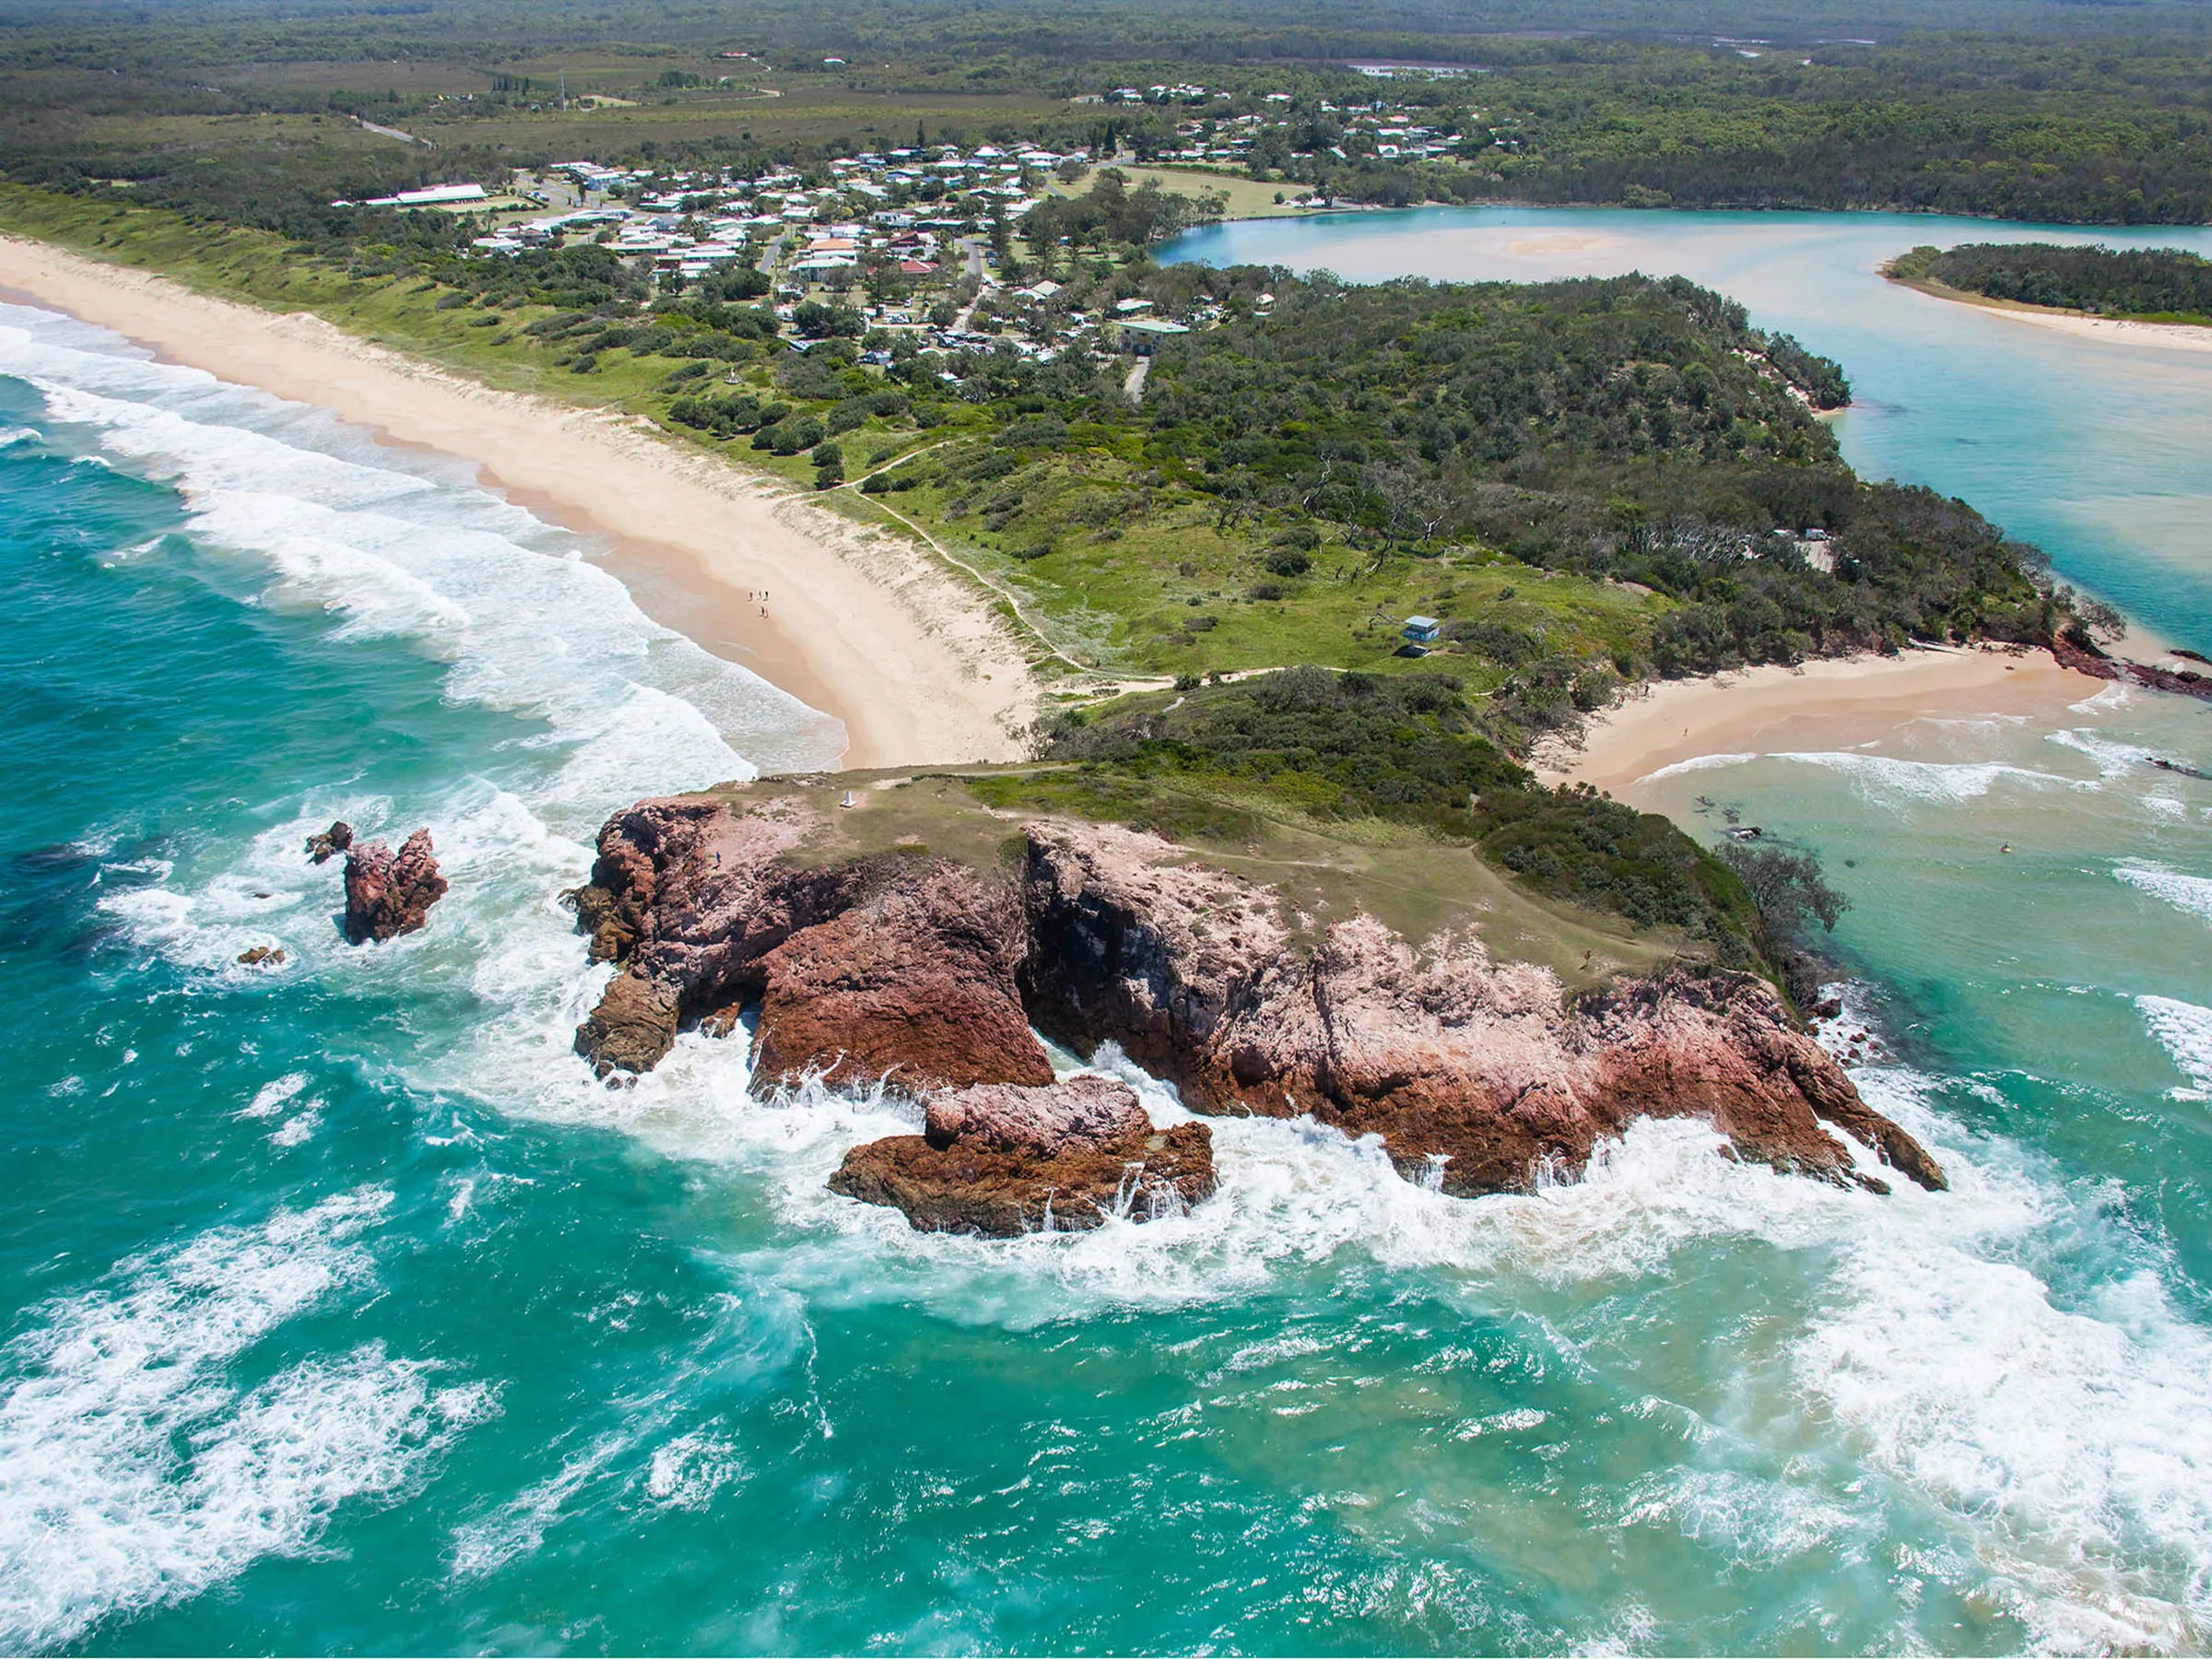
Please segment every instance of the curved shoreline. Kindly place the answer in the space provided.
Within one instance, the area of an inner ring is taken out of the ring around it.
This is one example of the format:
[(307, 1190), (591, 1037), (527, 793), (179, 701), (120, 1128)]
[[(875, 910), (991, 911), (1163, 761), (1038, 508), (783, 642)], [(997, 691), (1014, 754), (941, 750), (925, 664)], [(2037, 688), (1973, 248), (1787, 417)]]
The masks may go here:
[(2117, 344), (2212, 353), (2212, 326), (2110, 318), (2081, 312), (2036, 306), (1992, 298), (1923, 277), (1895, 276), (1887, 265), (1880, 273), (1888, 282), (1948, 302), (1967, 305), (2035, 326)]
[[(642, 422), (488, 387), (355, 336), (310, 313), (281, 314), (200, 294), (158, 276), (100, 263), (32, 241), (0, 235), (0, 284), (37, 305), (109, 328), (175, 362), (284, 398), (323, 407), (391, 442), (443, 453), (477, 465), (482, 483), (551, 522), (609, 539), (608, 565), (658, 618), (845, 724), (848, 767), (1017, 759), (1039, 689), (1023, 653), (984, 605), (919, 547), (841, 520), (788, 491), (664, 441)], [(766, 615), (749, 594), (769, 593)]]
[(1704, 679), (1665, 681), (1591, 719), (1580, 749), (1547, 749), (1535, 762), (1546, 782), (1584, 782), (1618, 795), (1663, 768), (1705, 756), (1786, 747), (1839, 747), (1875, 741), (1918, 719), (2019, 716), (2055, 712), (2104, 689), (2109, 682), (2061, 666), (2048, 652), (1979, 647), (1914, 650), (1891, 657), (1869, 656), (1817, 660), (1798, 667), (1766, 665)]

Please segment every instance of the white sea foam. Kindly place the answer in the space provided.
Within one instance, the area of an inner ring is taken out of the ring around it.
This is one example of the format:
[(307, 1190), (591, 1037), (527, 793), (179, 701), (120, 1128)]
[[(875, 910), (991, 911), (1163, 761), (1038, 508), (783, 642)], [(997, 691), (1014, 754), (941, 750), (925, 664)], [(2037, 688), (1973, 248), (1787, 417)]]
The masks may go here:
[[(1143, 1223), (1113, 1220), (1089, 1233), (989, 1241), (914, 1232), (896, 1212), (835, 1198), (821, 1184), (847, 1144), (907, 1126), (878, 1104), (799, 1089), (773, 1107), (748, 1103), (734, 1088), (716, 1116), (692, 1120), (703, 1147), (765, 1164), (795, 1241), (743, 1258), (748, 1277), (789, 1284), (815, 1306), (894, 1300), (961, 1321), (1021, 1325), (1125, 1305), (1159, 1307), (1245, 1296), (1305, 1265), (1351, 1253), (1393, 1268), (1443, 1268), (1465, 1275), (1509, 1305), (1583, 1284), (1665, 1280), (1676, 1254), (1740, 1241), (1830, 1266), (1811, 1283), (1811, 1310), (1775, 1330), (1791, 1393), (1764, 1402), (1758, 1415), (1802, 1419), (1783, 1438), (1821, 1439), (1840, 1423), (1880, 1484), (1848, 1489), (1738, 1469), (1653, 1477), (1629, 1500), (1623, 1524), (1673, 1525), (1752, 1563), (1771, 1563), (1830, 1541), (1882, 1536), (1885, 1504), (1932, 1505), (1956, 1528), (1972, 1584), (2017, 1615), (2045, 1646), (2189, 1647), (2212, 1628), (2212, 1345), (2146, 1272), (2131, 1275), (2103, 1300), (2067, 1307), (2018, 1258), (2076, 1217), (2077, 1200), (2000, 1148), (1961, 1141), (1925, 1103), (1928, 1081), (1905, 1071), (1859, 1073), (1867, 1097), (1932, 1145), (1952, 1179), (1951, 1192), (1931, 1195), (1888, 1171), (1898, 1190), (1887, 1199), (1723, 1160), (1711, 1128), (1694, 1122), (1643, 1122), (1598, 1153), (1583, 1180), (1470, 1203), (1401, 1180), (1379, 1149), (1307, 1123), (1213, 1119), (1219, 1191), (1187, 1215)], [(1106, 1053), (1100, 1060), (1137, 1084), (1158, 1122), (1182, 1115), (1171, 1092)], [(677, 1139), (685, 1120), (669, 1101), (660, 1133)], [(1252, 1364), (1279, 1363), (1290, 1348), (1250, 1349)]]
[(292, 1072), (261, 1087), (239, 1114), (243, 1117), (259, 1119), (276, 1115), (307, 1087), (311, 1079), (306, 1072)]
[(453, 1570), (457, 1577), (477, 1578), (489, 1575), (512, 1559), (535, 1552), (570, 1499), (626, 1447), (624, 1437), (611, 1434), (601, 1437), (582, 1453), (565, 1460), (558, 1473), (529, 1488), (493, 1516), (463, 1526), (454, 1537)]
[(676, 1436), (653, 1450), (646, 1478), (646, 1493), (653, 1503), (664, 1508), (696, 1511), (707, 1508), (717, 1493), (745, 1475), (744, 1464), (727, 1437), (697, 1430)]
[(469, 1383), (435, 1387), (436, 1367), (390, 1356), (376, 1343), (293, 1364), (249, 1391), (231, 1380), (229, 1365), (287, 1323), (370, 1288), (374, 1268), (363, 1241), (391, 1204), (390, 1193), (371, 1187), (273, 1217), (257, 1227), (215, 1229), (178, 1246), (119, 1264), (99, 1288), (32, 1310), (29, 1329), (6, 1347), (0, 1391), (0, 1645), (18, 1650), (67, 1645), (106, 1616), (191, 1595), (236, 1574), (260, 1556), (308, 1550), (334, 1512), (350, 1499), (394, 1493), (454, 1432), (489, 1408), (485, 1390)]
[(2053, 745), (2074, 750), (2089, 758), (2097, 767), (2101, 778), (2108, 780), (2140, 771), (2154, 756), (2156, 751), (2143, 747), (2105, 737), (2087, 729), (2062, 729), (2047, 734), (2046, 740)]
[(2138, 859), (2121, 860), (2112, 871), (2116, 879), (2131, 885), (2175, 909), (2212, 921), (2212, 877), (2189, 875), (2154, 862)]
[(2190, 1080), (2190, 1086), (2171, 1091), (2172, 1099), (2187, 1100), (2212, 1100), (2212, 1009), (2168, 997), (2145, 994), (2134, 1000), (2149, 1030)]
[(1760, 759), (1756, 753), (1740, 753), (1727, 752), (1693, 757), (1658, 769), (1637, 780), (1639, 784), (1699, 771), (1738, 766)]
[(476, 486), (452, 464), (394, 452), (317, 412), (143, 358), (108, 334), (23, 307), (0, 307), (0, 371), (29, 379), (59, 422), (96, 432), (103, 453), (146, 476), (172, 481), (187, 500), (194, 535), (206, 544), (259, 559), (273, 576), (268, 600), (337, 612), (347, 631), (399, 636), (448, 665), (452, 695), (549, 721), (554, 743), (586, 751), (596, 743), (620, 759), (573, 758), (568, 778), (547, 798), (600, 814), (633, 795), (749, 775), (751, 764), (823, 765), (843, 747), (838, 724), (643, 616), (618, 580), (582, 557), (583, 544)]
[(1923, 804), (1950, 805), (1983, 796), (2002, 782), (2016, 782), (2029, 786), (2065, 785), (2070, 781), (2051, 773), (2001, 762), (1934, 762), (1851, 751), (1781, 752), (1771, 759), (1825, 768), (1843, 775), (1857, 794), (1870, 804), (1893, 809)]

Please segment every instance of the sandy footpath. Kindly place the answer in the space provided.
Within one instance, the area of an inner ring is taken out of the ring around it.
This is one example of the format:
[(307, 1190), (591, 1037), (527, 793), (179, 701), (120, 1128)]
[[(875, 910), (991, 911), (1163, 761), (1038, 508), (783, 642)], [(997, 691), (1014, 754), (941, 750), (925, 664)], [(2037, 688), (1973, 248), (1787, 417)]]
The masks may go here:
[[(160, 277), (82, 258), (33, 241), (0, 237), (0, 286), (137, 341), (171, 360), (289, 399), (319, 405), (392, 441), (434, 449), (478, 464), (484, 481), (551, 521), (611, 538), (617, 572), (644, 569), (688, 599), (672, 621), (704, 645), (844, 722), (851, 742), (844, 764), (862, 767), (1016, 758), (1038, 691), (1018, 645), (971, 588), (906, 539), (870, 534), (788, 493), (654, 436), (639, 421), (486, 387), (357, 338), (310, 314), (279, 314), (199, 295)], [(767, 617), (748, 593), (767, 592)]]
[(1763, 666), (1710, 679), (1664, 682), (1591, 721), (1580, 752), (1555, 749), (1538, 758), (1538, 769), (1548, 780), (1585, 782), (1616, 794), (1663, 767), (1700, 756), (1831, 748), (1874, 741), (1914, 719), (2054, 712), (2103, 688), (2105, 682), (2060, 667), (2046, 653), (1972, 649), (1912, 651), (1897, 656), (1815, 661), (1798, 668)]

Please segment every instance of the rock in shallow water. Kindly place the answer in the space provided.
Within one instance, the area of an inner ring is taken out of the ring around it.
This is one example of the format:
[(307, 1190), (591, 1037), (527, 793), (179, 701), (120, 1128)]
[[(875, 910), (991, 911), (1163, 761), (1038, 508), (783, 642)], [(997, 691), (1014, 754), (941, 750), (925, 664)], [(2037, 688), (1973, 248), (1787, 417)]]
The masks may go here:
[(354, 834), (349, 824), (342, 819), (333, 823), (327, 830), (310, 836), (305, 843), (305, 851), (312, 863), (320, 865), (337, 853), (346, 852), (353, 845)]
[(1082, 1077), (1051, 1086), (985, 1085), (932, 1102), (924, 1135), (890, 1137), (852, 1148), (830, 1183), (833, 1192), (900, 1209), (916, 1229), (1006, 1237), (1046, 1230), (1077, 1230), (1093, 1228), (1115, 1213), (1139, 1221), (1182, 1211), (1211, 1194), (1216, 1182), (1209, 1127), (1191, 1122), (1157, 1132), (1128, 1086), (1104, 1077)]
[(412, 833), (396, 854), (381, 840), (354, 845), (348, 853), (345, 871), (346, 907), (343, 929), (348, 943), (382, 942), (424, 927), (429, 908), (447, 892), (449, 885), (439, 870), (429, 832), (426, 827)]

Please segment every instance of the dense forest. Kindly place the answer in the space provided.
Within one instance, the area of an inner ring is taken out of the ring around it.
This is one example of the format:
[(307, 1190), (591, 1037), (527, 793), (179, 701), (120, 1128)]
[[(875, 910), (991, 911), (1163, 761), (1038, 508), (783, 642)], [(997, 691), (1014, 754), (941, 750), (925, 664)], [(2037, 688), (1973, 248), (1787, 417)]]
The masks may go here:
[[(1116, 0), (1049, 9), (1019, 0), (927, 9), (895, 0), (726, 11), (674, 2), (592, 14), (504, 3), (394, 10), (229, 1), (217, 6), (15, 7), (0, 25), (0, 169), (16, 182), (88, 190), (123, 179), (148, 201), (271, 228), (332, 200), (566, 159), (759, 167), (816, 164), (869, 132), (1115, 147), (1146, 161), (1181, 146), (1178, 127), (1288, 112), (1241, 168), (1256, 178), (1350, 202), (1589, 202), (1635, 206), (1902, 208), (2078, 223), (2212, 222), (2212, 71), (2203, 7), (1959, 1), (1824, 28), (1819, 7), (1750, 6), (1736, 25), (1701, 7), (1668, 24), (1642, 6), (1630, 20), (1607, 0), (1531, 24), (1523, 7), (1197, 7), (1174, 0)], [(1344, 119), (1377, 85), (1350, 67), (1371, 58), (1439, 67), (1388, 87), (1455, 136), (1449, 153), (1410, 159), (1359, 144)], [(1100, 107), (1103, 93), (1195, 78), (1205, 95)], [(424, 146), (365, 143), (354, 117), (423, 134)], [(739, 66), (722, 53), (740, 42), (754, 53)]]
[(2129, 249), (2027, 242), (1967, 244), (1941, 252), (1931, 246), (1916, 247), (1891, 263), (1888, 273), (1898, 280), (1931, 284), (2002, 301), (2084, 312), (2105, 316), (2212, 325), (2212, 262), (2184, 250)]
[[(1249, 524), (1277, 587), (1305, 579), (1312, 524), (1392, 557), (1475, 542), (1535, 568), (1645, 587), (1677, 599), (1650, 637), (1650, 667), (1673, 674), (1902, 644), (1907, 639), (2046, 638), (2054, 616), (2034, 550), (2009, 541), (1961, 502), (1853, 477), (1813, 408), (1848, 396), (1837, 367), (1750, 327), (1740, 306), (1681, 279), (1621, 278), (1534, 285), (1349, 284), (1274, 269), (1173, 266), (1133, 283), (1171, 312), (1222, 306), (1223, 321), (1160, 350), (1140, 410), (1081, 356), (1036, 366), (974, 353), (951, 359), (967, 398), (991, 401), (1009, 417), (981, 460), (954, 452), (888, 476), (884, 488), (936, 483), (947, 519), (1019, 521), (1047, 572), (1061, 538), (1112, 517), (1113, 500), (1084, 456), (1134, 452), (1163, 485), (1179, 484), (1212, 499), (1223, 522)], [(1582, 672), (1515, 629), (1481, 618), (1450, 619), (1446, 632), (1472, 653), (1559, 683), (1542, 689), (1564, 704)], [(893, 370), (926, 388), (941, 370), (924, 354)]]

